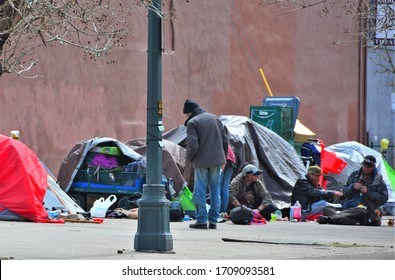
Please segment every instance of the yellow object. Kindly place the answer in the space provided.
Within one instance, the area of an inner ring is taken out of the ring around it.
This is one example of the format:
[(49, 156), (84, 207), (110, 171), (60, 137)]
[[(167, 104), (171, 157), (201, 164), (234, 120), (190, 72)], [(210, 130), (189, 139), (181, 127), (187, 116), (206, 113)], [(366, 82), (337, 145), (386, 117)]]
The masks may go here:
[(17, 140), (21, 139), (20, 138), (20, 134), (19, 130), (12, 130), (10, 134), (11, 134), (11, 138)]
[(265, 76), (263, 71), (261, 67), (260, 70), (260, 71), (264, 82), (268, 92), (269, 92), (270, 96), (273, 97), (273, 95), (270, 88)]
[(388, 150), (389, 140), (387, 139), (381, 139), (380, 141), (380, 145), (381, 151), (383, 151)]
[(298, 142), (302, 143), (309, 142), (308, 139), (309, 138), (316, 138), (316, 134), (308, 128), (305, 126), (297, 119), (295, 124), (294, 131), (294, 142)]

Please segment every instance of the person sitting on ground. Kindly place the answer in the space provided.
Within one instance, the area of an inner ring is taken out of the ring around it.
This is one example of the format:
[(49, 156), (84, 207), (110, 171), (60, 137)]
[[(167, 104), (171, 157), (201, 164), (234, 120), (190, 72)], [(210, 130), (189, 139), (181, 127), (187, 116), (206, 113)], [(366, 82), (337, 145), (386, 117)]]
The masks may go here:
[(377, 226), (381, 225), (381, 215), (378, 208), (386, 203), (388, 199), (388, 191), (381, 175), (376, 168), (376, 157), (369, 155), (364, 158), (362, 163), (362, 167), (352, 173), (348, 179), (346, 185), (343, 189), (343, 195), (344, 201), (342, 205), (343, 210), (339, 211), (331, 206), (328, 206), (323, 209), (325, 216), (321, 216), (318, 221), (321, 224), (336, 224), (355, 225), (358, 223), (361, 225), (370, 225)]
[(138, 208), (132, 208), (128, 210), (129, 209), (120, 208), (116, 208), (115, 210), (106, 215), (106, 217), (123, 218), (123, 217), (131, 219), (138, 219)]
[(339, 191), (323, 190), (319, 184), (320, 176), (322, 172), (319, 166), (314, 165), (309, 167), (306, 175), (302, 178), (298, 179), (293, 189), (291, 197), (291, 205), (294, 205), (298, 200), (301, 205), (302, 209), (302, 219), (304, 219), (309, 215), (314, 215), (320, 213), (324, 207), (329, 206), (336, 206), (326, 200), (336, 199), (340, 197), (344, 194)]
[(246, 206), (252, 209), (254, 212), (259, 214), (267, 220), (270, 221), (271, 217), (271, 213), (278, 209), (273, 205), (272, 200), (272, 196), (267, 190), (263, 182), (258, 178), (262, 174), (262, 170), (259, 170), (254, 164), (248, 164), (242, 168), (241, 173), (234, 177), (229, 187), (229, 209), (242, 205)]

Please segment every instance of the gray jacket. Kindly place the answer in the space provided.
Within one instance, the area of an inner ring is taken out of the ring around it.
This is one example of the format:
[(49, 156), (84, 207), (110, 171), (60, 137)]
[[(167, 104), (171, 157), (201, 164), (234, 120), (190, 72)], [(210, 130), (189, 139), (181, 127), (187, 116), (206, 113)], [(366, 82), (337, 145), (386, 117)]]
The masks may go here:
[(187, 134), (186, 149), (187, 159), (191, 161), (193, 167), (206, 168), (214, 167), (224, 165), (226, 162), (226, 154), (228, 147), (228, 139), (223, 124), (217, 116), (206, 112), (200, 108), (197, 107), (185, 124), (187, 128)]
[(353, 172), (349, 177), (345, 187), (343, 189), (343, 196), (345, 200), (343, 204), (343, 208), (350, 208), (355, 207), (361, 204), (368, 207), (368, 209), (372, 211), (378, 207), (386, 203), (388, 199), (388, 191), (385, 183), (381, 174), (380, 175), (375, 167), (370, 181), (366, 185), (369, 191), (365, 194), (361, 194), (359, 190), (355, 190), (353, 186), (354, 183), (358, 182), (358, 179), (362, 171), (362, 168), (358, 170)]
[[(229, 188), (229, 200), (230, 204), (236, 198), (241, 204), (246, 198), (246, 190), (248, 186), (245, 186), (243, 180), (243, 176), (240, 172), (231, 182)], [(251, 183), (251, 185), (256, 195), (256, 203), (259, 203), (253, 207), (257, 208), (261, 205), (266, 206), (270, 204), (273, 204), (271, 194), (267, 190), (264, 184), (260, 179), (258, 181)]]

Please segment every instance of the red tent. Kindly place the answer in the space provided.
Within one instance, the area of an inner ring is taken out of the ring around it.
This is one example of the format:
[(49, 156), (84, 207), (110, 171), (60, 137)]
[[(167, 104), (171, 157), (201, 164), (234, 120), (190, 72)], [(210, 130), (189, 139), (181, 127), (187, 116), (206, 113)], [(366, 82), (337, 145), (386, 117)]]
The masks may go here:
[(47, 221), (48, 214), (43, 205), (44, 198), (47, 188), (47, 173), (34, 152), (23, 143), (0, 134), (0, 220), (2, 215), (6, 216), (10, 214), (15, 214), (25, 219), (36, 222), (42, 222)]

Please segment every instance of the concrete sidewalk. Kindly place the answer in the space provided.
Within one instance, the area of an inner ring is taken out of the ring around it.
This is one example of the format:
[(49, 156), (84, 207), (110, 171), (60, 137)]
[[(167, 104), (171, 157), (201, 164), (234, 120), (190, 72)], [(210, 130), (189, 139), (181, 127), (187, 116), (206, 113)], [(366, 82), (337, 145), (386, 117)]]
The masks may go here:
[(185, 260), (193, 259), (198, 260), (247, 260), (251, 259), (282, 260), (296, 259), (307, 260), (377, 259), (395, 260), (395, 228), (387, 226), (387, 220), (384, 216), (382, 227), (323, 225), (312, 222), (297, 223), (281, 221), (269, 222), (264, 225), (236, 225), (228, 221), (224, 223), (219, 223), (216, 230), (207, 230), (191, 229), (187, 226), (195, 221), (170, 222), (170, 230), (173, 241), (173, 250), (168, 252), (156, 252), (150, 253), (134, 251), (134, 239), (137, 229), (137, 220), (125, 219), (114, 219), (106, 218), (102, 224), (79, 223), (51, 224), (0, 221), (0, 259), (35, 260)]

